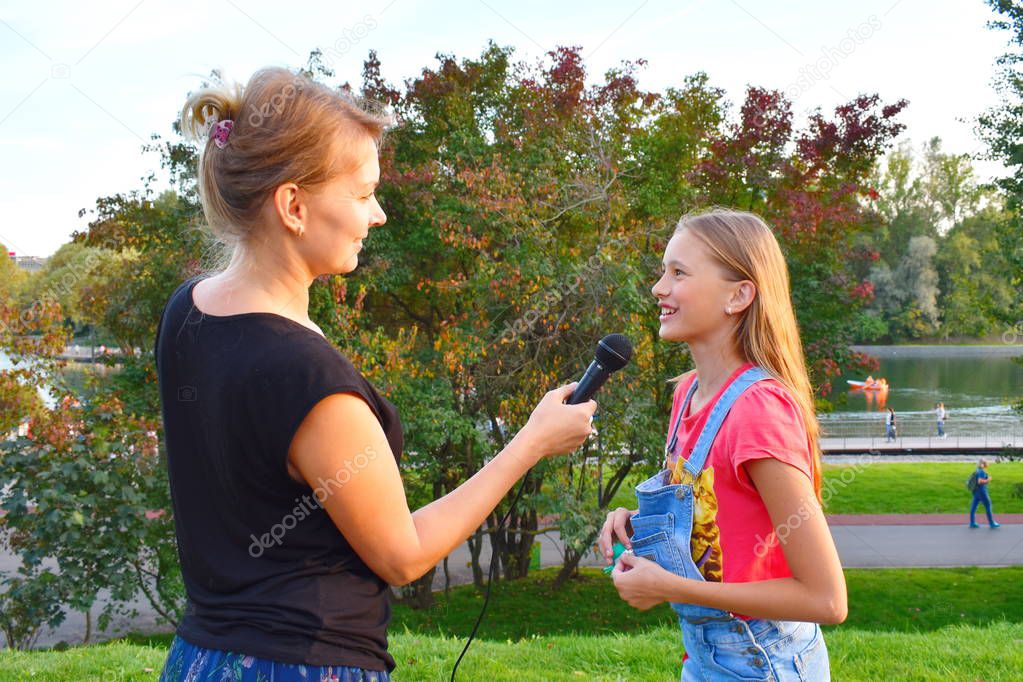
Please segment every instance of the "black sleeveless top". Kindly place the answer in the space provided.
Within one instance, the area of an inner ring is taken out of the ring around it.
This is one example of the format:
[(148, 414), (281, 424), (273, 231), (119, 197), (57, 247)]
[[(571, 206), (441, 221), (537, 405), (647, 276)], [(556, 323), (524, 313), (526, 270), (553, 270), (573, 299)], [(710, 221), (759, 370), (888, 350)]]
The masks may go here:
[[(192, 644), (290, 663), (355, 666), (371, 670), (392, 670), (395, 662), (387, 652), (386, 628), (390, 615), (390, 588), (364, 564), (318, 502), (339, 488), (350, 474), (340, 471), (336, 481), (323, 481), (314, 489), (291, 478), (286, 468), (290, 443), (302, 420), (319, 401), (334, 393), (356, 393), (366, 401), (379, 419), (395, 457), (400, 457), (404, 441), (397, 411), (324, 337), (297, 322), (272, 313), (257, 312), (226, 316), (205, 315), (194, 306), (191, 292), (199, 278), (186, 281), (171, 295), (161, 318), (155, 346), (171, 492), (179, 554), (188, 601), (176, 634)], [(356, 466), (360, 453), (351, 453)]]

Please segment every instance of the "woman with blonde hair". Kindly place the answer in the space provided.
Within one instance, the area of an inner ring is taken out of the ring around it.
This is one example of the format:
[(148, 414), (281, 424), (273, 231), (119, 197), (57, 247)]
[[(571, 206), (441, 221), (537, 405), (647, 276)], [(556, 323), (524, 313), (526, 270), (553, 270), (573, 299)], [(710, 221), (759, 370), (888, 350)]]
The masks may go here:
[(662, 273), (652, 290), (660, 309), (660, 338), (688, 344), (696, 369), (677, 378), (663, 471), (637, 486), (638, 510), (617, 509), (610, 513), (597, 542), (609, 564), (614, 541), (628, 547), (611, 572), (620, 596), (635, 608), (648, 609), (667, 600), (679, 617), (686, 652), (682, 680), (827, 680), (830, 674), (827, 652), (818, 623), (840, 623), (848, 613), (844, 575), (820, 505), (821, 465), (812, 392), (790, 296), (787, 266), (774, 236), (761, 218), (749, 213), (718, 209), (683, 217), (666, 247)]
[(390, 585), (403, 585), (425, 574), (474, 531), (520, 477), (543, 457), (574, 451), (590, 434), (595, 402), (565, 406), (574, 384), (549, 391), (510, 443), (458, 489), (411, 513), (397, 468), (404, 441), (398, 412), (326, 338), (308, 314), (309, 286), (320, 275), (353, 272), (365, 239), (387, 219), (374, 194), (379, 181), (378, 144), (389, 119), (366, 109), (344, 95), (282, 68), (257, 71), (245, 87), (210, 87), (188, 97), (180, 127), (203, 145), (198, 181), (205, 216), (216, 235), (232, 247), (231, 263), (211, 277), (190, 279), (175, 290), (162, 313), (155, 347), (178, 549), (188, 600), (160, 680), (387, 680), (396, 663), (387, 650)]

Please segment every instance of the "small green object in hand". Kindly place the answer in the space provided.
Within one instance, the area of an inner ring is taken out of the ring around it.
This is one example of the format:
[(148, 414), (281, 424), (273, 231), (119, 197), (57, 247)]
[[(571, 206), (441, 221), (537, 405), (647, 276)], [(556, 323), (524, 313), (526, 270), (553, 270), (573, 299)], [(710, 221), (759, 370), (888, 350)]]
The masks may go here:
[(625, 546), (620, 543), (615, 543), (613, 546), (613, 559), (612, 564), (603, 569), (604, 574), (610, 575), (612, 572), (619, 558), (626, 550)]

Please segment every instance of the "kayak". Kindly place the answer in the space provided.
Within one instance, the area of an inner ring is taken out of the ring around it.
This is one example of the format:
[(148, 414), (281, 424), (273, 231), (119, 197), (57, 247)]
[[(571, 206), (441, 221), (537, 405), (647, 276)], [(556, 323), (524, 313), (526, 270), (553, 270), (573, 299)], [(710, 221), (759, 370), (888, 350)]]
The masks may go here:
[(847, 382), (853, 390), (863, 390), (886, 391), (889, 389), (889, 385), (885, 382), (875, 381), (870, 383), (862, 381), (847, 380)]

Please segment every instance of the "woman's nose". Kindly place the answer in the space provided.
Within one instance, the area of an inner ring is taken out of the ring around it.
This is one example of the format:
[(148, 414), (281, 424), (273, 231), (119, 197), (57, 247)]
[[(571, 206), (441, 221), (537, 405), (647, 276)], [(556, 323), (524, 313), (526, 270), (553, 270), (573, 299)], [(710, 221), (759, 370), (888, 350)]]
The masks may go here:
[(378, 201), (374, 197), (374, 202), (375, 210), (372, 216), (370, 223), (372, 227), (380, 226), (385, 224), (387, 219), (386, 213), (383, 210)]

